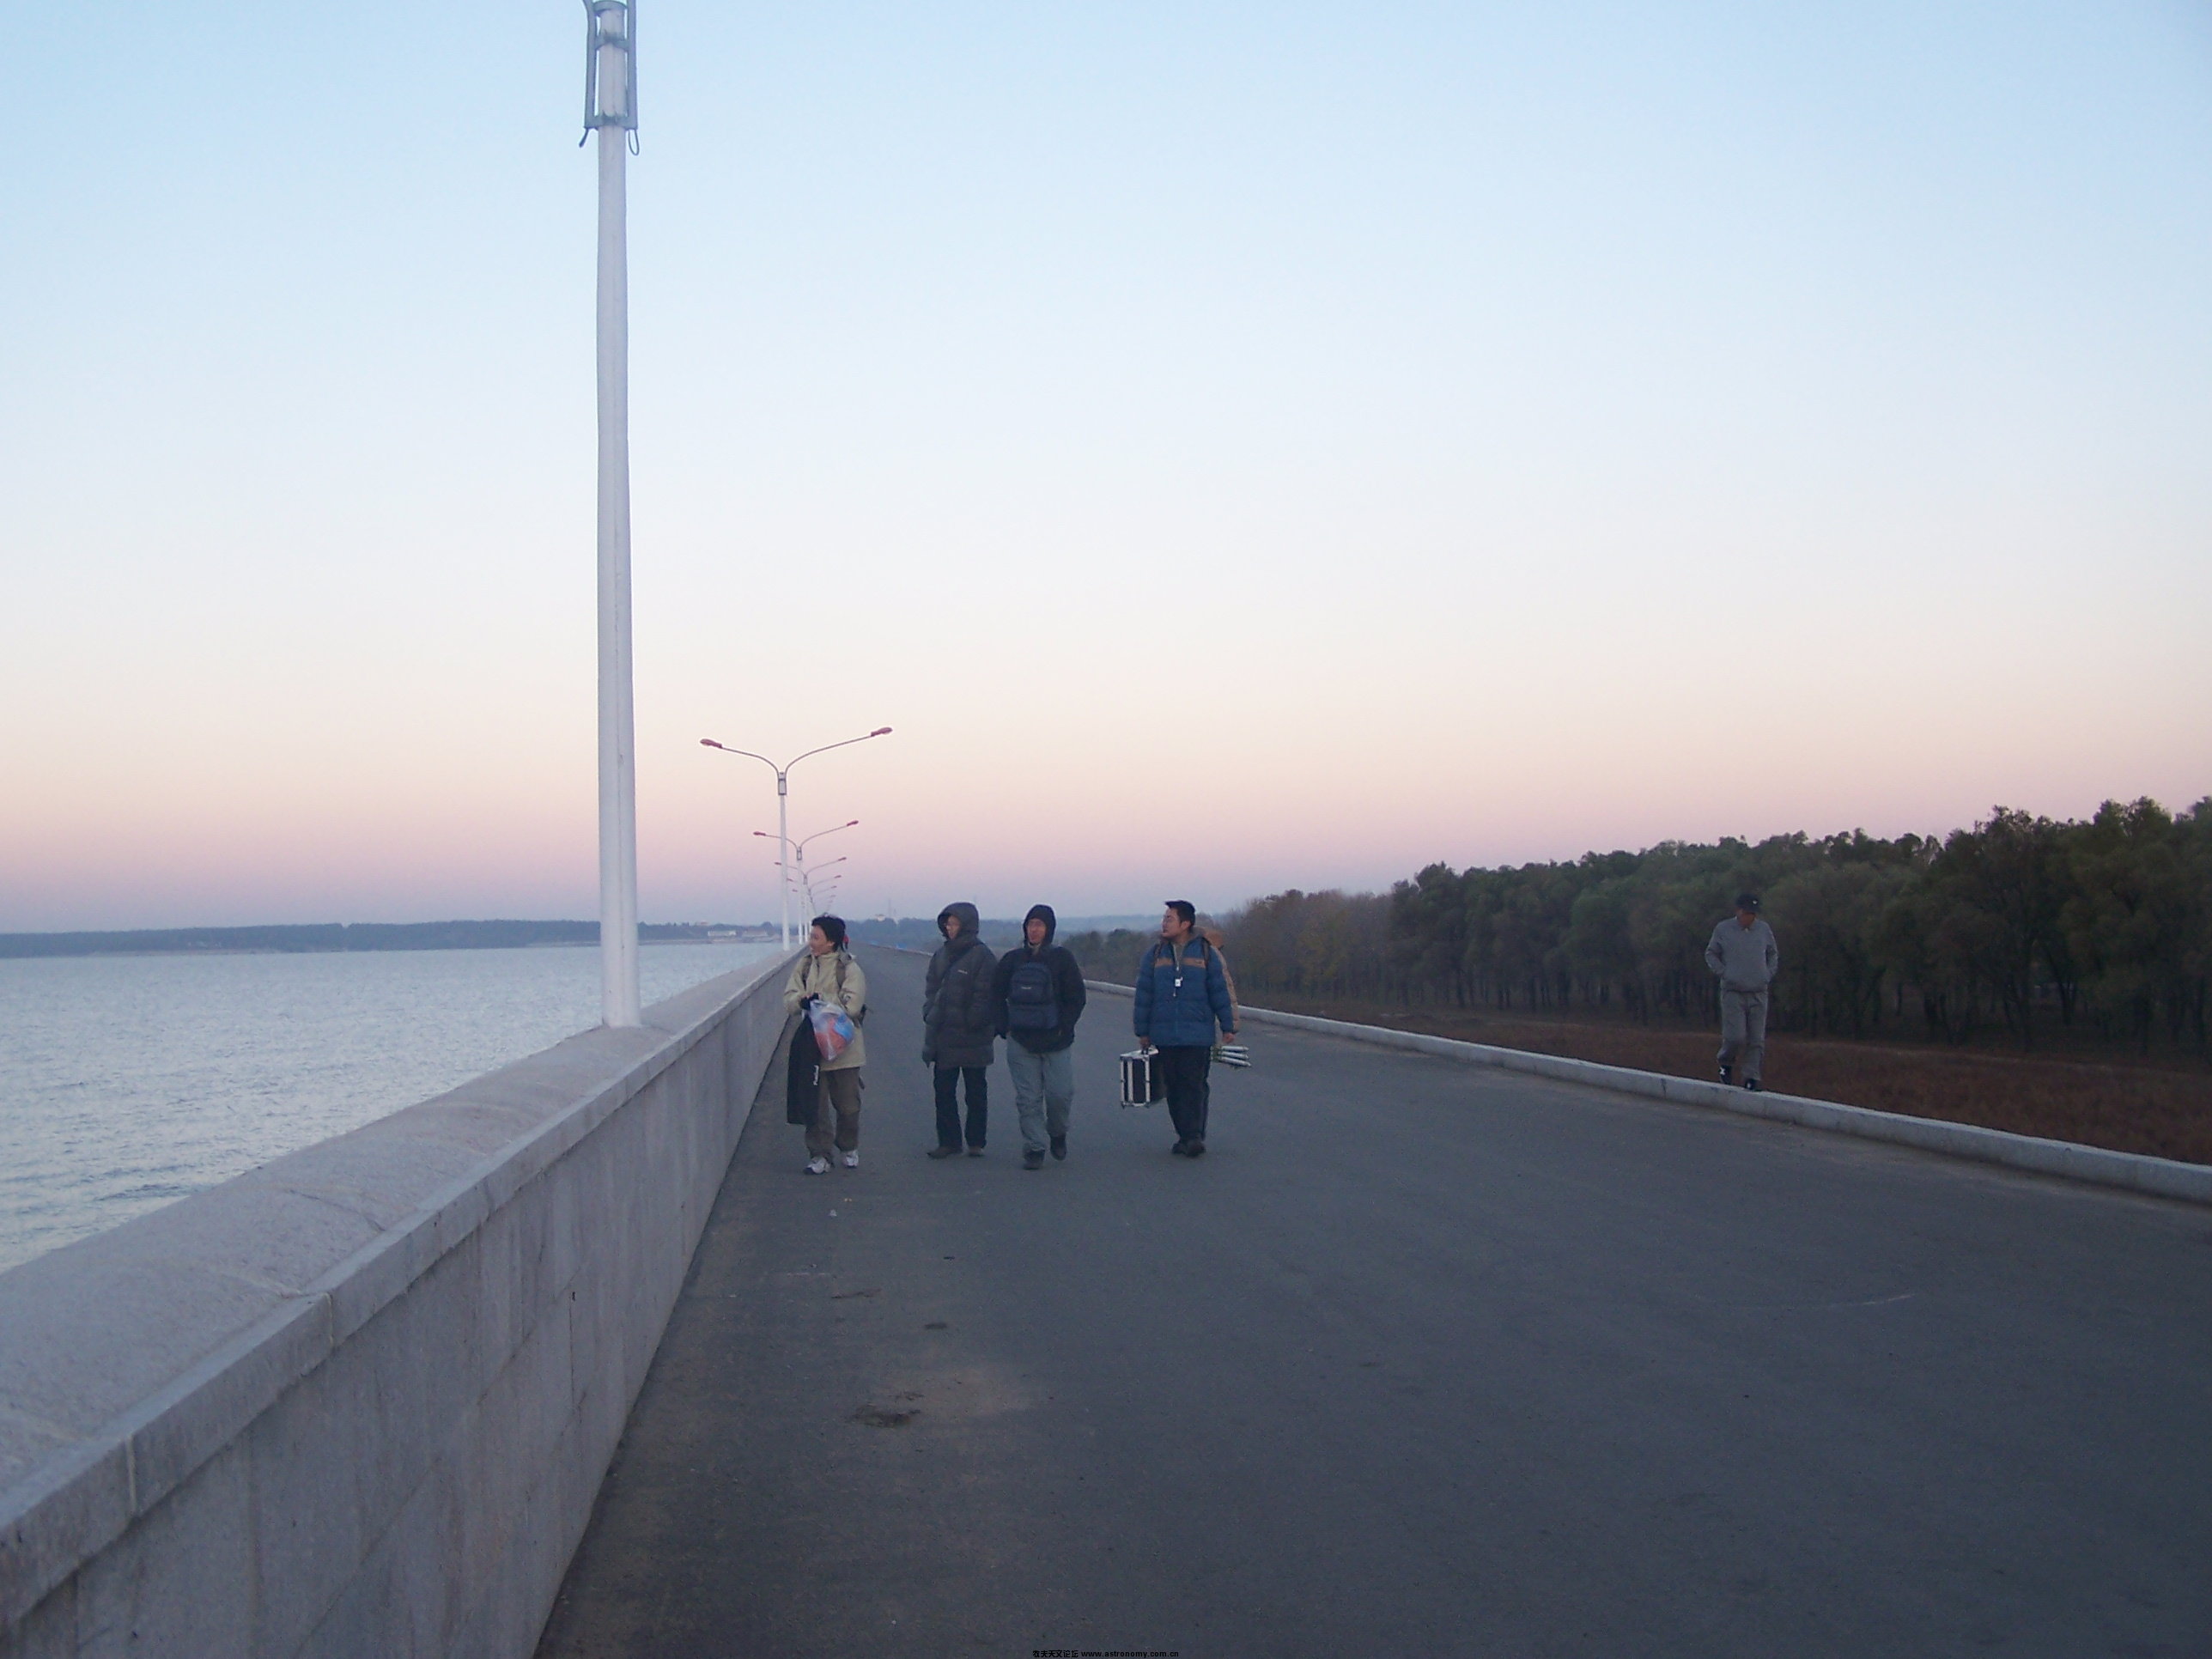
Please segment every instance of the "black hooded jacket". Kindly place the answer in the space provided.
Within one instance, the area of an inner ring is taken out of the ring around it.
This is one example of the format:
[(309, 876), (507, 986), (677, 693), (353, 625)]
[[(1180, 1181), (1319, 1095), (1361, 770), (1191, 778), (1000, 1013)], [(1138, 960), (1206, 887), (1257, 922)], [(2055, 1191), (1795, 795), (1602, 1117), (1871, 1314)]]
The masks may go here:
[(925, 1060), (944, 1067), (984, 1067), (993, 1064), (997, 1022), (994, 954), (980, 939), (977, 907), (962, 901), (947, 906), (937, 917), (940, 933), (948, 918), (957, 918), (962, 925), (958, 936), (949, 939), (933, 956), (927, 973), (923, 1012)]
[[(1024, 918), (1024, 942), (998, 959), (993, 1000), (997, 1032), (1034, 1053), (1045, 1054), (1069, 1048), (1073, 1042), (1076, 1025), (1085, 1004), (1085, 988), (1080, 967), (1072, 951), (1052, 943), (1056, 929), (1056, 915), (1049, 906), (1034, 905)], [(1060, 1024), (1057, 1031), (1011, 1032), (1008, 1022), (1007, 998), (1012, 975), (1018, 966), (1033, 960), (1043, 963), (1053, 972)], [(1033, 951), (1027, 945), (1026, 922), (1032, 919), (1042, 919), (1046, 930), (1044, 946)]]

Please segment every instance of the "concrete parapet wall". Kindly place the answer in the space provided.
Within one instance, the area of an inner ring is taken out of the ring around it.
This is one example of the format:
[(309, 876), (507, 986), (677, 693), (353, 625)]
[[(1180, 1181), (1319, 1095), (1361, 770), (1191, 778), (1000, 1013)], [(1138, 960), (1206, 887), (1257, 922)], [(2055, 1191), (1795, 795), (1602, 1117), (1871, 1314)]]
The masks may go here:
[(527, 1655), (533, 1648), (685, 1274), (753, 1098), (785, 1030), (781, 958), (656, 1004), (641, 1030), (594, 1031), (100, 1236), (0, 1273), (0, 1655)]
[[(2212, 1206), (2212, 1167), (1767, 1091), (1755, 1091), (1707, 1082), (1427, 1035), (1251, 1007), (1241, 1007), (1239, 1018), (1621, 1092), (1713, 1108), (2106, 1186)], [(1128, 986), (1085, 981), (1091, 992), (1133, 996)]]

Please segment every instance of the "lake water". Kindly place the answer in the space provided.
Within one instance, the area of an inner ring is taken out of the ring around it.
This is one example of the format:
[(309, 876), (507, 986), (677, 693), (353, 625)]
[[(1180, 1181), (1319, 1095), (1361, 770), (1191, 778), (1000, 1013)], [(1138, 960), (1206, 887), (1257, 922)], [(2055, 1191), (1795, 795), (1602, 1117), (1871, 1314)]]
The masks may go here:
[[(0, 960), (0, 1270), (447, 1090), (599, 1023), (599, 954), (595, 947), (279, 955), (162, 956)], [(646, 1004), (778, 952), (774, 944), (644, 944), (640, 956)]]

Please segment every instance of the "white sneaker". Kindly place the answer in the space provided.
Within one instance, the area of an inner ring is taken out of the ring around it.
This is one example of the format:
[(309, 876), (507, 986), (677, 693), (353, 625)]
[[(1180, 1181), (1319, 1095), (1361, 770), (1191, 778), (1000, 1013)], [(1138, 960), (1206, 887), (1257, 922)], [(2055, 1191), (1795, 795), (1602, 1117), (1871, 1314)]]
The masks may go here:
[(805, 1172), (813, 1175), (827, 1174), (830, 1167), (828, 1158), (823, 1156), (815, 1156), (809, 1160), (805, 1166)]
[(860, 1160), (857, 1150), (845, 1151), (842, 1155), (842, 1165), (847, 1169), (855, 1169), (859, 1167)]

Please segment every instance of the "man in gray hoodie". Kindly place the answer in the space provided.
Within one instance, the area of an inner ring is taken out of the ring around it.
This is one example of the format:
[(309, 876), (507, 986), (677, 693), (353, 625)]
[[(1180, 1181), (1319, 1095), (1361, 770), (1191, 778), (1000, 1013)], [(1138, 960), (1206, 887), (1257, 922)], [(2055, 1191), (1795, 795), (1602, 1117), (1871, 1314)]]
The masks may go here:
[(1778, 948), (1771, 928), (1759, 915), (1759, 896), (1745, 891), (1735, 897), (1735, 915), (1716, 925), (1705, 950), (1705, 962), (1719, 979), (1723, 1038), (1718, 1054), (1720, 1081), (1732, 1085), (1740, 1062), (1744, 1089), (1760, 1090), (1768, 1002), (1768, 988), (1778, 969)]

